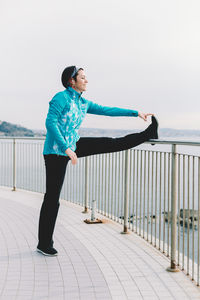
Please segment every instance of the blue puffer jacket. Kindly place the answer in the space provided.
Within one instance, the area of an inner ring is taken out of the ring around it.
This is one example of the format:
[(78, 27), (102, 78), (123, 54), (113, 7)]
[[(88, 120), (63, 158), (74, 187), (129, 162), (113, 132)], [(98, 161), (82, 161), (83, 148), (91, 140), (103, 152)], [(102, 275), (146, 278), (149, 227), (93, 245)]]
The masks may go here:
[(77, 92), (73, 88), (69, 87), (63, 91), (56, 94), (50, 102), (49, 109), (46, 120), (46, 124), (47, 132), (44, 148), (43, 154), (54, 154), (66, 156), (65, 150), (69, 148), (75, 152), (76, 147), (76, 143), (79, 139), (78, 130), (86, 114), (87, 113), (100, 115), (113, 116), (131, 116), (138, 117), (138, 111), (113, 107), (102, 106), (94, 103), (85, 99)]

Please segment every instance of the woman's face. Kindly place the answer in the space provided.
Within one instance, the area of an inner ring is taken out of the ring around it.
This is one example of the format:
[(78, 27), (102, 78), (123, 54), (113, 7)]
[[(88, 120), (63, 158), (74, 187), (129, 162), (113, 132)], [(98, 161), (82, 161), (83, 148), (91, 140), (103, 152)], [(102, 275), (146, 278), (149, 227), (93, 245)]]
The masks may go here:
[(81, 93), (81, 92), (86, 91), (87, 84), (88, 82), (86, 78), (84, 70), (80, 70), (79, 69), (78, 74), (76, 78), (76, 82), (75, 80), (73, 80), (72, 87), (73, 88), (77, 91)]

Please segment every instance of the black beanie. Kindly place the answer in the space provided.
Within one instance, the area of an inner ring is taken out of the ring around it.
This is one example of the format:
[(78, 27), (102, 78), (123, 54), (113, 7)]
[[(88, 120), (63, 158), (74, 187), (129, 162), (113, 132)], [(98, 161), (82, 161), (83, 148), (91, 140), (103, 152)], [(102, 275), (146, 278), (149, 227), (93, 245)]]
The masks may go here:
[(62, 83), (65, 88), (67, 88), (69, 86), (69, 82), (68, 82), (70, 78), (74, 77), (76, 73), (77, 73), (79, 69), (76, 68), (76, 66), (68, 66), (70, 67), (66, 67), (63, 72), (61, 78)]

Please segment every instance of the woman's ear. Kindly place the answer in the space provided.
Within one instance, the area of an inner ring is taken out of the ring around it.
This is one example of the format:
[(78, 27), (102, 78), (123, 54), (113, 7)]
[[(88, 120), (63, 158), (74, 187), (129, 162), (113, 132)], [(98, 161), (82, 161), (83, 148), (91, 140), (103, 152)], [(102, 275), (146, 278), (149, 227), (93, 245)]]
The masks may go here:
[(69, 79), (70, 86), (73, 86), (75, 84), (75, 80), (72, 78)]

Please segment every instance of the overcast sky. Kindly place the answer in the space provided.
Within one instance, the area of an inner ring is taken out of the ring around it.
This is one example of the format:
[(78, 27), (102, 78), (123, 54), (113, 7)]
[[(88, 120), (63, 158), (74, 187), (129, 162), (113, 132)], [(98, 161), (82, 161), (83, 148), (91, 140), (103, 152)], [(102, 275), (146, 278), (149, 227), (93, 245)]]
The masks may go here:
[[(91, 0), (59, 0), (55, 1), (47, 0), (0, 0), (0, 25), (1, 43), (0, 52), (0, 120), (14, 123), (34, 129), (43, 129), (48, 108), (48, 104), (55, 93), (65, 89), (61, 84), (60, 77), (64, 68), (69, 65), (76, 65), (84, 68), (89, 82), (87, 92), (84, 93), (84, 97), (97, 103), (104, 105), (135, 109), (145, 112), (153, 112), (159, 119), (160, 127), (200, 129), (200, 0), (194, 0)], [(143, 128), (147, 125), (140, 118), (115, 118), (87, 115), (81, 127), (120, 128)]]

